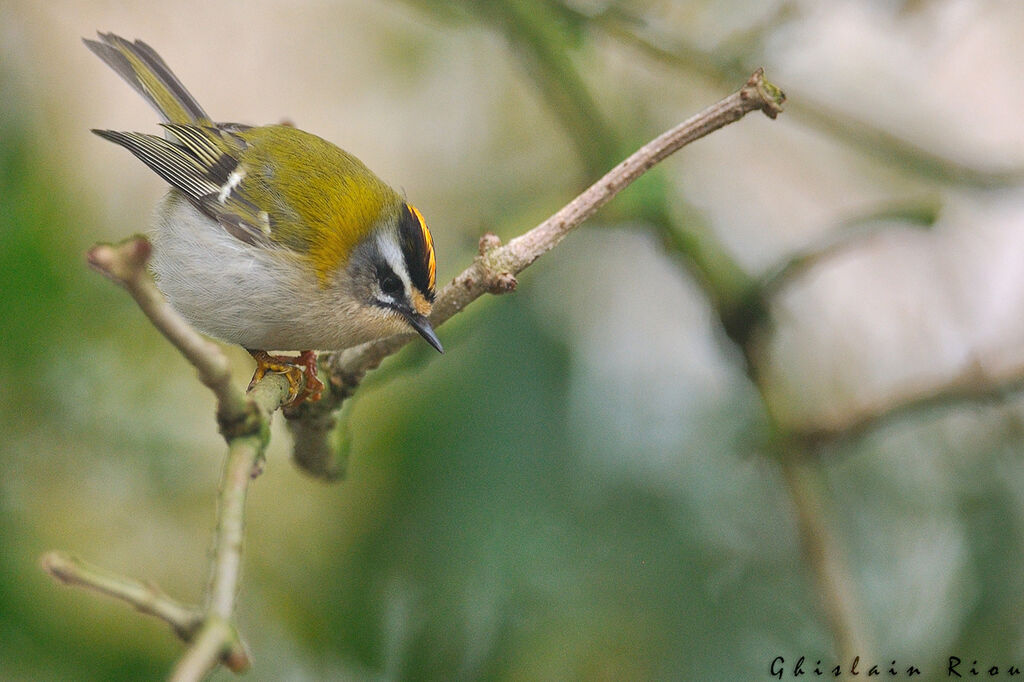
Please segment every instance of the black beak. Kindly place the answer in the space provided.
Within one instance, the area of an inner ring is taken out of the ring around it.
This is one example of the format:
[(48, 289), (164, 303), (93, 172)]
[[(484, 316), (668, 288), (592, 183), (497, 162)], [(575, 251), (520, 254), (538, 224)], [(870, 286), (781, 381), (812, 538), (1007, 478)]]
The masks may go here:
[(414, 313), (406, 317), (410, 324), (428, 343), (440, 353), (444, 353), (442, 345), (427, 318), (421, 315)]

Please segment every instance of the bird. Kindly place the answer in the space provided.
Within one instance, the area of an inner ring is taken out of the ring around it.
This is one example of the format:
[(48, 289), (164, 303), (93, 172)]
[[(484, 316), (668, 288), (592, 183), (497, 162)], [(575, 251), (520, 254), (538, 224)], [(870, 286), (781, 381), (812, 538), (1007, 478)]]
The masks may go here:
[[(322, 138), (285, 123), (259, 126), (214, 122), (152, 47), (139, 40), (131, 41), (114, 34), (98, 32), (98, 40), (83, 38), (85, 45), (117, 73), (160, 114), (163, 135), (95, 129), (91, 132), (128, 150), (171, 186), (155, 210), (150, 233), (153, 249), (150, 265), (157, 286), (173, 309), (203, 334), (244, 347), (258, 363), (250, 387), (268, 372), (285, 373), (290, 384), (288, 405), (319, 399), (324, 388), (316, 373), (316, 351), (339, 350), (399, 333), (415, 331), (439, 352), (445, 352), (429, 320), (435, 296), (436, 263), (432, 235), (421, 212), (353, 155)], [(274, 355), (270, 352), (299, 352), (299, 356)]]

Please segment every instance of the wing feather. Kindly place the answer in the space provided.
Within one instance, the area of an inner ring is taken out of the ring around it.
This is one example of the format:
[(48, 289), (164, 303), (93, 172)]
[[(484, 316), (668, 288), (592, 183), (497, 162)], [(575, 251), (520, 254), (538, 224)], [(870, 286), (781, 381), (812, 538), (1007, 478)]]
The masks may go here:
[(233, 236), (248, 243), (261, 246), (271, 246), (275, 244), (270, 238), (270, 217), (265, 211), (244, 196), (239, 187), (245, 172), (220, 130), (214, 127), (177, 124), (163, 124), (175, 140), (170, 140), (151, 134), (105, 130), (92, 130), (98, 135), (126, 148), (168, 183), (183, 193), (194, 205), (219, 223)]
[(100, 41), (82, 39), (87, 47), (104, 61), (154, 107), (165, 121), (176, 123), (198, 123), (211, 121), (204, 110), (182, 84), (158, 54), (147, 44), (139, 40), (132, 42), (112, 33), (98, 33)]

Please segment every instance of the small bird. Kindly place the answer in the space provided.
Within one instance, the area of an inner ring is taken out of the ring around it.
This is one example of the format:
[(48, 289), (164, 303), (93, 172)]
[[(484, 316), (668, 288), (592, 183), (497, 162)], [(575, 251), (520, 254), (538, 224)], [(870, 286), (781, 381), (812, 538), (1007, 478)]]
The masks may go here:
[[(148, 101), (162, 117), (163, 135), (93, 129), (94, 133), (129, 150), (172, 186), (156, 209), (151, 235), (154, 249), (151, 264), (157, 285), (172, 307), (201, 332), (245, 348), (258, 361), (253, 383), (269, 371), (287, 374), (292, 391), (291, 403), (319, 399), (323, 386), (316, 374), (316, 350), (338, 350), (413, 329), (440, 353), (443, 347), (428, 320), (435, 296), (435, 256), (431, 234), (420, 212), (352, 155), (321, 138), (288, 125), (253, 126), (213, 122), (152, 47), (139, 40), (132, 42), (111, 33), (99, 33), (99, 41), (84, 39), (85, 44)], [(269, 355), (270, 351), (302, 351), (298, 357)], [(297, 391), (303, 371), (306, 375), (305, 391)]]

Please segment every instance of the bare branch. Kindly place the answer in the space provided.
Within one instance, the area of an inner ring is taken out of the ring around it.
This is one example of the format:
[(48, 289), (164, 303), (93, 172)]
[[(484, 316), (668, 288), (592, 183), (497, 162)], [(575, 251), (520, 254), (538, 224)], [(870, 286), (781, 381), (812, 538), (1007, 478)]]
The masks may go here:
[(322, 400), (316, 403), (302, 405), (301, 419), (288, 419), (287, 424), (292, 434), (294, 463), (301, 469), (315, 477), (328, 481), (342, 480), (346, 473), (351, 441), (348, 431), (348, 422), (340, 418), (340, 412), (332, 406), (331, 401)]
[(202, 612), (197, 608), (184, 605), (168, 596), (154, 584), (125, 577), (90, 564), (76, 557), (62, 552), (52, 551), (44, 555), (41, 560), (42, 568), (56, 579), (67, 585), (81, 586), (126, 602), (142, 613), (157, 617), (171, 626), (179, 637), (186, 641), (191, 641), (202, 622)]
[(785, 96), (778, 88), (763, 79), (763, 70), (758, 69), (741, 89), (654, 139), (618, 165), (553, 216), (530, 231), (514, 239), (505, 247), (493, 250), (488, 258), (491, 264), (514, 274), (518, 273), (556, 245), (572, 230), (592, 215), (602, 206), (655, 165), (686, 145), (738, 120), (751, 111), (760, 110), (773, 119), (781, 112)]
[(959, 372), (945, 381), (935, 385), (911, 387), (883, 404), (878, 404), (853, 415), (843, 423), (830, 426), (789, 427), (785, 436), (792, 441), (819, 448), (853, 442), (886, 425), (908, 416), (939, 407), (968, 403), (1003, 401), (1007, 396), (1024, 391), (1024, 366), (1002, 372), (996, 377), (980, 361), (976, 360), (964, 365)]
[[(993, 169), (977, 168), (928, 149), (852, 116), (842, 109), (800, 93), (787, 109), (788, 113), (810, 126), (828, 134), (866, 155), (878, 158), (892, 168), (930, 180), (951, 185), (968, 185), (982, 188), (1013, 186), (1019, 184), (1024, 173), (1024, 168)], [(731, 82), (746, 72), (742, 60), (732, 57), (735, 53), (717, 46), (713, 51), (680, 40), (679, 36), (660, 34), (640, 17), (629, 14), (621, 3), (609, 9), (592, 15), (579, 14), (601, 30), (652, 59), (701, 77), (717, 85)]]
[[(230, 443), (219, 494), (219, 515), (208, 608), (210, 613), (229, 621), (233, 613), (240, 573), (244, 523), (244, 506), (249, 483), (261, 470), (261, 460), (269, 438), (268, 421), (263, 421), (261, 429), (248, 435), (234, 438)], [(282, 380), (277, 382), (259, 382), (250, 394), (264, 412), (268, 406), (276, 409), (287, 396), (286, 382)]]
[(761, 287), (764, 298), (769, 299), (790, 283), (821, 263), (828, 260), (876, 235), (889, 232), (892, 227), (891, 223), (897, 221), (905, 225), (924, 229), (932, 227), (937, 219), (940, 208), (938, 198), (925, 197), (917, 200), (885, 203), (864, 214), (845, 221), (819, 241), (790, 255), (780, 266), (763, 279)]

